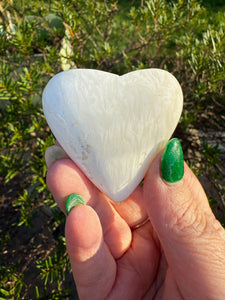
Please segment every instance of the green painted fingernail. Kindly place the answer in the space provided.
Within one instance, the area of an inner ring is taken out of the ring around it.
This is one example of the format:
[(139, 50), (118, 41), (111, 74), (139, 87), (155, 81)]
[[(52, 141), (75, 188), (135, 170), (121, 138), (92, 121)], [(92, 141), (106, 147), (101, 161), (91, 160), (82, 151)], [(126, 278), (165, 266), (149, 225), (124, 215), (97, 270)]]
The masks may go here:
[(66, 212), (68, 216), (70, 212), (72, 208), (73, 208), (79, 205), (85, 205), (86, 203), (81, 195), (77, 193), (75, 193), (71, 194), (67, 199), (66, 204)]
[(174, 138), (168, 142), (164, 150), (161, 161), (161, 175), (164, 180), (170, 183), (174, 183), (182, 179), (184, 174), (184, 164), (183, 153), (180, 141), (176, 138)]

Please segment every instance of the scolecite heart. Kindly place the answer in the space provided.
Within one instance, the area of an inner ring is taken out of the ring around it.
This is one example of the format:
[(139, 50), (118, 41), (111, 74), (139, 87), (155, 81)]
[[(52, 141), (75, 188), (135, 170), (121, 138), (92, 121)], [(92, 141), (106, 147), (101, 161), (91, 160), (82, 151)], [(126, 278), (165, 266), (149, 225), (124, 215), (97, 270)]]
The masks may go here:
[(121, 76), (101, 71), (88, 69), (73, 69), (58, 74), (49, 81), (43, 93), (43, 107), (46, 118), (51, 130), (62, 147), (69, 156), (95, 185), (113, 201), (120, 202), (127, 198), (133, 191), (143, 178), (154, 156), (167, 143), (174, 131), (181, 115), (183, 104), (183, 96), (181, 88), (175, 77), (167, 71), (156, 69), (146, 69), (134, 71)]

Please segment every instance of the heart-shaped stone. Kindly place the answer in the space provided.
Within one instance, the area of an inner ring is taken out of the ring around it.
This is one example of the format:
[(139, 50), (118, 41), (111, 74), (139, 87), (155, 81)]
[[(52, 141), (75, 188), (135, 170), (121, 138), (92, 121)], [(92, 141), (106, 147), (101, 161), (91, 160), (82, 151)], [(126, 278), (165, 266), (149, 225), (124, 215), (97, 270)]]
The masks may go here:
[(183, 96), (181, 88), (175, 77), (166, 71), (158, 69), (147, 69), (134, 71), (121, 76), (101, 71), (88, 69), (73, 69), (58, 74), (49, 81), (43, 93), (43, 109), (48, 123), (53, 133), (70, 158), (79, 166), (90, 180), (104, 193), (115, 202), (121, 202), (129, 196), (143, 178), (153, 157), (168, 141), (176, 127), (182, 111), (183, 103)]

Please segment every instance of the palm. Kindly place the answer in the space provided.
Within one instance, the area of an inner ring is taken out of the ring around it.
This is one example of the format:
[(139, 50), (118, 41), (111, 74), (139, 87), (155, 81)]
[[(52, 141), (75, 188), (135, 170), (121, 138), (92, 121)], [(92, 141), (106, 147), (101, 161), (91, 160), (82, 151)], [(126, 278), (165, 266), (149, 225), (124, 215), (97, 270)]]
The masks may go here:
[[(179, 293), (168, 269), (167, 262), (161, 248), (160, 243), (149, 220), (143, 225), (136, 229), (128, 229), (131, 226), (127, 226), (127, 237), (124, 239), (131, 242), (124, 254), (124, 249), (121, 248), (121, 244), (113, 244), (114, 249), (110, 248), (110, 252), (115, 253), (121, 251), (121, 255), (118, 257), (114, 257), (117, 267), (113, 286), (108, 295), (107, 299), (162, 299), (163, 294), (165, 298), (167, 293), (169, 292), (169, 299), (175, 299)], [(115, 205), (113, 207), (119, 211), (123, 210), (123, 204)], [(117, 236), (119, 242), (117, 229), (113, 233), (113, 228), (110, 234)], [(132, 200), (128, 198), (126, 205)], [(144, 209), (140, 208), (140, 212)]]
[[(188, 276), (186, 271), (189, 267), (189, 253), (196, 253), (196, 259), (192, 254), (191, 259), (195, 261), (197, 271), (202, 270), (202, 260), (197, 261), (198, 252), (186, 251), (173, 237), (173, 231), (167, 239), (164, 229), (167, 227), (160, 225), (164, 217), (172, 222), (177, 221), (177, 215), (182, 215), (183, 223), (188, 222), (189, 213), (195, 215), (197, 211), (199, 215), (206, 213), (210, 214), (207, 199), (190, 170), (186, 166), (185, 184), (186, 190), (181, 194), (193, 198), (191, 209), (187, 210), (185, 205), (179, 207), (178, 200), (174, 211), (172, 205), (169, 214), (162, 206), (166, 202), (161, 199), (167, 198), (167, 189), (163, 190), (158, 171), (159, 164), (156, 160), (146, 178), (144, 186), (138, 186), (132, 195), (125, 201), (120, 204), (113, 203), (95, 187), (75, 165), (70, 159), (63, 159), (54, 164), (48, 171), (47, 180), (48, 186), (60, 208), (65, 212), (65, 202), (68, 196), (75, 192), (83, 196), (88, 205), (84, 206), (78, 206), (69, 213), (66, 224), (66, 235), (67, 247), (76, 284), (81, 299), (98, 299), (181, 299), (180, 288), (187, 298), (193, 299), (193, 294), (204, 291), (204, 286), (200, 291), (198, 285), (195, 290), (190, 289), (183, 291), (184, 287), (193, 284), (192, 276)], [(149, 221), (139, 228), (136, 226), (145, 220), (149, 216), (160, 234), (160, 241)], [(176, 190), (171, 189), (170, 198), (173, 199), (180, 195), (178, 186)], [(166, 238), (168, 263), (164, 255), (165, 243), (162, 237)], [(180, 257), (174, 250), (175, 243), (179, 249)], [(186, 239), (185, 234), (189, 234), (189, 227), (186, 232), (184, 227), (182, 233)], [(185, 277), (188, 283), (182, 281)], [(165, 196), (158, 196), (159, 192)], [(173, 212), (177, 214), (173, 218)], [(201, 297), (194, 297), (200, 300)], [(173, 272), (169, 269), (173, 267)]]
[[(147, 216), (143, 202), (143, 187), (139, 186), (129, 199), (120, 204), (113, 204), (101, 193), (95, 187), (73, 163), (72, 161), (67, 159), (58, 162), (49, 171), (47, 178), (48, 185), (55, 199), (58, 203), (61, 209), (65, 212), (65, 202), (61, 199), (74, 192), (81, 194), (85, 199), (89, 199), (87, 204), (91, 206), (96, 212), (101, 225), (104, 242), (109, 250), (111, 257), (116, 262), (116, 269), (112, 271), (112, 275), (111, 290), (105, 292), (114, 299), (140, 299), (149, 292), (153, 299), (165, 279), (167, 265), (165, 260), (161, 254), (160, 246), (156, 236), (155, 237), (150, 221), (138, 229), (132, 230), (134, 226), (145, 220)], [(80, 228), (78, 232), (73, 232), (72, 225), (68, 225), (68, 234), (73, 235), (76, 240), (83, 236), (87, 235), (84, 227)], [(75, 266), (74, 275), (77, 285), (79, 285), (79, 278), (76, 278), (77, 271)], [(107, 266), (106, 273), (111, 273)], [(100, 296), (103, 293), (98, 289)], [(104, 284), (100, 285), (105, 288)], [(80, 292), (82, 295), (82, 287)]]
[(116, 260), (117, 262), (117, 276), (115, 280), (115, 284), (111, 292), (112, 299), (146, 299), (157, 299), (157, 294), (161, 300), (160, 293), (162, 290), (166, 274), (167, 266), (164, 256), (161, 252), (159, 243), (154, 235), (150, 222), (137, 229), (132, 232), (132, 241), (130, 246), (123, 256)]
[[(171, 277), (166, 260), (158, 239), (149, 221), (139, 228), (132, 230), (128, 224), (122, 223), (114, 208), (121, 210), (123, 205), (116, 205), (111, 209), (111, 205), (107, 206), (110, 211), (107, 216), (114, 215), (118, 220), (118, 224), (114, 222), (107, 229), (101, 228), (105, 237), (105, 243), (110, 252), (111, 259), (115, 262), (116, 268), (112, 267), (110, 270), (111, 263), (105, 260), (105, 272), (111, 276), (105, 278), (108, 284), (108, 290), (106, 290), (106, 284), (101, 283), (96, 296), (96, 283), (92, 292), (95, 291), (96, 299), (106, 299), (101, 295), (107, 295), (107, 299), (162, 299), (162, 295), (166, 296), (166, 292), (170, 294), (168, 299), (175, 299), (179, 293)], [(74, 269), (74, 278), (79, 285), (79, 276), (81, 275), (76, 276), (76, 266)], [(80, 294), (83, 295), (82, 287), (78, 287)], [(85, 235), (80, 229), (79, 235)], [(117, 225), (122, 229), (119, 233)], [(127, 242), (121, 244), (122, 240)], [(84, 289), (87, 291), (87, 284)], [(85, 281), (89, 282), (88, 277)], [(165, 282), (168, 285), (165, 287)], [(69, 246), (69, 252), (71, 251)]]
[[(143, 187), (139, 186), (131, 196), (124, 202), (119, 204), (115, 204), (108, 200), (105, 195), (99, 192), (91, 182), (84, 177), (81, 181), (85, 183), (79, 193), (83, 195), (88, 191), (90, 199), (88, 203), (95, 211), (100, 222), (103, 235), (104, 242), (110, 253), (112, 260), (116, 263), (116, 268), (109, 269), (111, 264), (105, 261), (106, 271), (110, 275), (110, 279), (107, 278), (109, 288), (107, 292), (104, 282), (98, 289), (98, 297), (96, 294), (96, 299), (101, 299), (101, 295), (107, 295), (107, 299), (142, 299), (146, 296), (146, 299), (161, 299), (167, 274), (167, 263), (161, 249), (160, 244), (149, 220), (141, 227), (134, 229), (140, 223), (147, 218), (143, 200)], [(86, 236), (86, 232), (80, 229), (78, 233), (73, 233), (78, 241), (80, 236)], [(79, 283), (79, 275), (76, 276), (76, 266), (74, 272), (75, 281)], [(79, 293), (83, 294), (81, 286)], [(94, 225), (87, 224), (88, 228)], [(88, 290), (86, 284), (84, 289)]]

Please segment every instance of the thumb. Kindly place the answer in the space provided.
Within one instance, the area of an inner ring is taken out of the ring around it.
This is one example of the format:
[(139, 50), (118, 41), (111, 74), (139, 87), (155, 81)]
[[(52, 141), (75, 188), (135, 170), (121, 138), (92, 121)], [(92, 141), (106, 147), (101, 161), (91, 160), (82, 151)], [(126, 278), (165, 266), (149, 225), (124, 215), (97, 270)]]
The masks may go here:
[(158, 155), (151, 165), (144, 181), (144, 196), (148, 215), (157, 234), (163, 251), (168, 263), (168, 267), (170, 270), (178, 288), (184, 299), (225, 299), (225, 236), (223, 228), (215, 218), (209, 206), (207, 198), (199, 182), (193, 173), (183, 161), (183, 155), (180, 143), (178, 139), (172, 139), (167, 145), (162, 155)]

